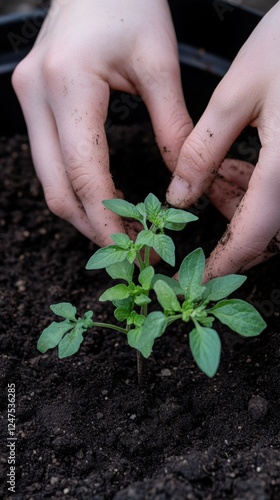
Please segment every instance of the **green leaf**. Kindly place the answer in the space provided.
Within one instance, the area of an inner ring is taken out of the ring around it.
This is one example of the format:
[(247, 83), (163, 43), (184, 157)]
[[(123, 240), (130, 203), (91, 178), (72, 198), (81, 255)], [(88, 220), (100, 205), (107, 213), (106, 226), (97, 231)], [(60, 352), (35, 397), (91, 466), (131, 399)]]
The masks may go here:
[(128, 283), (132, 281), (133, 277), (134, 269), (134, 264), (127, 261), (128, 260), (123, 260), (125, 261), (115, 263), (110, 266), (106, 268), (107, 273), (114, 279), (122, 279), (128, 282)]
[(128, 319), (127, 320), (127, 325), (135, 325), (136, 328), (139, 328), (143, 326), (145, 320), (145, 316), (141, 314), (139, 314), (135, 311), (132, 311)]
[(157, 254), (166, 262), (172, 266), (176, 265), (175, 264), (175, 246), (172, 240), (169, 236), (162, 234), (155, 234), (154, 237), (154, 243), (153, 247)]
[(113, 301), (125, 299), (130, 296), (129, 291), (129, 290), (127, 286), (123, 284), (118, 284), (108, 289), (99, 297), (99, 301)]
[(156, 311), (149, 314), (146, 318), (143, 327), (138, 328), (130, 330), (127, 335), (128, 339), (128, 344), (133, 347), (140, 351), (142, 355), (147, 359), (151, 354), (155, 338), (160, 337), (164, 332), (166, 328), (167, 324), (167, 320), (163, 313)]
[(201, 248), (198, 248), (185, 257), (180, 267), (178, 274), (179, 281), (180, 285), (184, 291), (185, 295), (192, 300), (193, 299), (197, 298), (200, 288), (201, 290), (205, 266), (205, 259), (203, 251)]
[(145, 198), (144, 203), (145, 209), (147, 216), (149, 220), (154, 218), (155, 217), (160, 213), (161, 209), (161, 203), (156, 196), (151, 193)]
[(87, 319), (91, 319), (94, 315), (93, 311), (88, 311), (84, 314), (84, 318)]
[(164, 222), (163, 228), (168, 229), (174, 231), (181, 231), (185, 228), (186, 224), (182, 223), (178, 223)]
[(59, 344), (58, 349), (58, 357), (61, 359), (68, 357), (74, 354), (79, 350), (80, 346), (84, 339), (82, 334), (85, 330), (82, 325), (83, 324), (76, 324), (72, 331), (65, 335)]
[(77, 312), (76, 308), (72, 304), (67, 302), (63, 302), (63, 303), (54, 304), (50, 306), (50, 308), (54, 314), (55, 314), (69, 320), (76, 321), (76, 312)]
[(154, 284), (154, 289), (156, 293), (158, 301), (166, 313), (181, 312), (182, 309), (180, 304), (173, 289), (164, 281), (160, 280), (159, 280)]
[(48, 327), (44, 329), (39, 338), (37, 344), (37, 348), (40, 352), (45, 353), (49, 349), (51, 349), (57, 346), (61, 340), (64, 334), (76, 326), (75, 324), (67, 320), (60, 322), (52, 322)]
[(134, 299), (130, 296), (125, 299), (119, 300), (114, 300), (113, 302), (114, 306), (118, 308), (119, 307), (129, 308), (131, 312), (133, 310), (134, 306)]
[[(179, 224), (186, 224), (190, 222), (198, 220), (198, 217), (186, 211), (178, 209), (170, 208), (165, 211), (164, 218), (164, 222), (166, 223)], [(166, 224), (165, 227), (167, 227)]]
[(89, 270), (106, 268), (113, 264), (118, 263), (116, 262), (121, 262), (127, 258), (128, 250), (121, 249), (117, 246), (113, 245), (106, 246), (108, 247), (98, 249), (92, 256), (89, 260), (85, 268)]
[(199, 368), (210, 378), (214, 376), (218, 368), (220, 360), (221, 346), (221, 342), (219, 337), (216, 331), (210, 328), (200, 326), (198, 323), (196, 326), (190, 333), (189, 339), (191, 352)]
[(135, 261), (136, 257), (136, 251), (135, 247), (131, 248), (127, 251), (126, 259), (132, 264)]
[(147, 214), (146, 213), (145, 206), (143, 202), (136, 204), (136, 208), (139, 213), (141, 217), (141, 221), (145, 219), (146, 219)]
[(175, 248), (174, 244), (172, 240), (169, 236), (162, 234), (156, 234), (149, 230), (143, 230), (138, 234), (135, 245), (141, 247), (146, 246), (154, 248), (156, 252), (164, 261), (173, 266), (175, 265)]
[(138, 279), (144, 290), (149, 290), (151, 287), (151, 283), (154, 276), (154, 270), (152, 266), (149, 266), (144, 269), (144, 270), (140, 272)]
[(217, 301), (223, 299), (229, 295), (237, 289), (244, 283), (247, 278), (248, 277), (240, 275), (234, 274), (223, 276), (218, 278), (214, 278), (204, 284), (205, 290), (202, 297), (206, 298), (210, 301)]
[(126, 218), (130, 218), (138, 220), (142, 220), (139, 217), (139, 213), (135, 205), (124, 200), (120, 199), (108, 199), (110, 200), (105, 200), (102, 202), (104, 206), (113, 212), (121, 216)]
[(128, 307), (122, 306), (117, 308), (116, 308), (114, 312), (114, 315), (117, 320), (121, 322), (126, 320), (129, 316), (131, 312), (131, 309)]
[(110, 237), (114, 242), (115, 244), (121, 248), (125, 249), (129, 249), (133, 243), (132, 241), (127, 234), (119, 233), (114, 233), (116, 234), (111, 234)]
[(154, 243), (154, 238), (155, 234), (152, 231), (148, 230), (143, 230), (138, 233), (135, 244), (136, 247), (140, 247), (141, 248), (145, 246), (152, 247)]
[(198, 322), (203, 326), (208, 327), (212, 327), (213, 323), (215, 319), (216, 318), (209, 316), (205, 316), (207, 317), (202, 317), (198, 318)]
[(87, 311), (84, 315), (83, 319), (82, 317), (83, 324), (86, 330), (87, 329), (92, 328), (94, 324), (92, 320), (92, 319), (94, 315), (93, 311)]
[(150, 303), (151, 301), (151, 300), (147, 295), (143, 294), (140, 294), (134, 297), (136, 298), (134, 300), (136, 305), (137, 304), (138, 306), (142, 306)]
[(177, 279), (172, 278), (159, 273), (160, 274), (155, 274), (151, 284), (151, 287), (154, 288), (155, 283), (159, 280), (161, 280), (168, 284), (172, 289), (175, 293), (177, 295), (183, 295), (183, 291)]
[(211, 314), (212, 314), (224, 324), (226, 325), (234, 331), (245, 337), (257, 336), (266, 328), (266, 324), (257, 310), (250, 304), (240, 299), (230, 299), (228, 300), (224, 300), (216, 304), (210, 309), (206, 311)]

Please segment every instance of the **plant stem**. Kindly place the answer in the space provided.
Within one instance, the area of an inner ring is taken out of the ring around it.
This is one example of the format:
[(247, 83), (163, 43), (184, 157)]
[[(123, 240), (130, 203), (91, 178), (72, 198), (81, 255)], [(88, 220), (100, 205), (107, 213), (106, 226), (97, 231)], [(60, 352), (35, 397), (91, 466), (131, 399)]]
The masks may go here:
[(167, 326), (171, 325), (171, 324), (179, 319), (182, 319), (182, 313), (172, 316), (168, 317), (167, 320)]
[(137, 350), (137, 370), (138, 380), (138, 384), (141, 388), (144, 385), (146, 376), (146, 358), (144, 358), (140, 351)]
[(139, 265), (140, 271), (144, 271), (142, 270), (146, 267), (144, 262), (141, 256), (141, 252), (139, 250), (136, 255), (136, 259), (137, 259)]
[[(143, 356), (140, 351), (137, 350), (137, 367), (138, 383), (141, 388), (144, 385), (146, 372), (146, 360)], [(93, 322), (92, 326), (104, 328), (108, 328), (113, 330), (127, 334), (128, 332), (126, 329), (110, 324), (99, 322)], [(146, 305), (142, 307), (146, 310), (146, 309)], [(146, 311), (146, 315), (147, 315), (147, 311)]]
[(150, 262), (150, 248), (148, 247), (145, 248), (144, 259), (145, 267), (148, 267)]
[(122, 328), (118, 326), (111, 324), (104, 323), (98, 322), (93, 322), (93, 326), (104, 328), (107, 328), (115, 330), (122, 333), (127, 334), (127, 329)]
[[(146, 376), (146, 360), (143, 356), (141, 352), (137, 350), (137, 366), (138, 384), (141, 388), (144, 384)], [(141, 307), (141, 313), (146, 319), (148, 311), (147, 304), (146, 304), (142, 306)]]

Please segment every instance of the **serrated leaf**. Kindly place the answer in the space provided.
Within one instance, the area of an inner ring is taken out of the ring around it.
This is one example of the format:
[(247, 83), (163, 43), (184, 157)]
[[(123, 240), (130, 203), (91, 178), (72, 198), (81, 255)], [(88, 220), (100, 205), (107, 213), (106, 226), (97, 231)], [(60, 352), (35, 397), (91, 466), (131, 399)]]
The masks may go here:
[(92, 317), (93, 319), (94, 315), (93, 311), (87, 311), (84, 315), (83, 319), (82, 317), (83, 324), (86, 330), (87, 329), (92, 328), (93, 324)]
[(112, 301), (121, 300), (125, 299), (129, 297), (129, 290), (127, 286), (123, 284), (118, 284), (108, 289), (99, 297), (99, 301)]
[(136, 239), (135, 246), (140, 247), (147, 246), (152, 247), (154, 242), (154, 238), (155, 234), (151, 231), (149, 230), (143, 230), (139, 232)]
[(49, 349), (51, 349), (57, 346), (61, 340), (64, 334), (76, 326), (74, 323), (70, 323), (69, 320), (66, 320), (61, 322), (52, 322), (48, 327), (44, 329), (39, 338), (37, 344), (37, 348), (40, 352), (45, 353)]
[(112, 266), (106, 267), (106, 272), (114, 279), (122, 279), (128, 282), (128, 283), (132, 281), (134, 270), (134, 264), (129, 262), (126, 260), (122, 261), (111, 265)]
[(156, 311), (149, 314), (146, 318), (143, 326), (139, 328), (133, 329), (128, 332), (128, 344), (133, 347), (140, 351), (145, 358), (149, 357), (152, 351), (154, 340), (162, 335), (166, 329), (167, 323), (166, 317), (160, 311)]
[(139, 314), (135, 311), (132, 311), (128, 319), (127, 320), (127, 325), (135, 325), (136, 328), (139, 328), (143, 326), (145, 320), (145, 316), (141, 314)]
[(167, 229), (174, 231), (181, 231), (185, 228), (186, 224), (182, 223), (177, 223), (167, 222), (165, 223), (164, 221), (164, 228)]
[(136, 208), (139, 213), (141, 217), (141, 220), (145, 219), (147, 214), (146, 213), (145, 206), (143, 202), (136, 204)]
[(193, 356), (199, 368), (210, 378), (214, 376), (218, 368), (220, 360), (221, 346), (221, 342), (219, 337), (216, 331), (211, 328), (204, 327), (197, 325), (190, 333), (189, 338), (190, 348)]
[(119, 307), (115, 309), (114, 314), (115, 318), (119, 321), (121, 322), (126, 320), (129, 316), (131, 312), (131, 309), (128, 307), (126, 307), (122, 306), (124, 307)]
[(131, 312), (133, 310), (134, 306), (134, 299), (130, 296), (125, 299), (119, 300), (117, 300), (113, 301), (114, 306), (117, 307), (121, 307), (130, 308)]
[(172, 240), (169, 236), (162, 234), (155, 234), (154, 236), (154, 240), (153, 247), (157, 254), (166, 262), (172, 266), (176, 265), (175, 264), (175, 246)]
[(205, 266), (205, 257), (202, 249), (198, 248), (185, 257), (181, 265), (178, 273), (178, 277), (180, 285), (187, 297), (192, 300), (198, 297), (199, 290), (202, 286), (202, 282), (204, 274)]
[(218, 278), (214, 278), (204, 284), (205, 289), (203, 293), (203, 297), (208, 299), (210, 301), (217, 301), (223, 299), (232, 293), (237, 289), (244, 283), (247, 278), (246, 276), (239, 275), (235, 274), (232, 274), (224, 276)]
[(104, 206), (113, 212), (123, 217), (128, 218), (132, 218), (138, 220), (139, 220), (139, 213), (135, 205), (126, 201), (127, 200), (117, 199), (108, 199), (110, 200), (105, 200), (102, 202)]
[(198, 321), (202, 326), (208, 327), (212, 327), (213, 323), (215, 319), (214, 317), (209, 316), (204, 318), (199, 318)]
[(134, 248), (130, 248), (132, 249), (127, 250), (127, 253), (126, 258), (131, 264), (135, 261), (136, 257), (136, 249)]
[(151, 193), (145, 198), (144, 203), (145, 209), (148, 219), (152, 218), (159, 214), (161, 210), (161, 203), (157, 197)]
[(177, 279), (172, 278), (159, 273), (160, 274), (155, 274), (151, 284), (152, 288), (154, 288), (155, 283), (159, 280), (161, 280), (168, 284), (170, 286), (177, 296), (179, 295), (183, 295), (183, 291)]
[(68, 319), (74, 321), (76, 320), (76, 311), (77, 313), (76, 307), (74, 307), (71, 303), (65, 302), (61, 302), (63, 303), (54, 304), (50, 306), (50, 308), (54, 314), (55, 314), (66, 319)]
[(266, 324), (257, 310), (250, 304), (240, 299), (229, 299), (221, 301), (207, 311), (209, 313), (213, 315), (223, 323), (236, 332), (245, 337), (257, 336), (266, 328)]
[(138, 294), (140, 295), (135, 296), (134, 300), (136, 305), (141, 306), (149, 304), (151, 301), (151, 300), (147, 295), (143, 294)]
[(156, 293), (158, 301), (164, 310), (165, 311), (169, 313), (177, 312), (181, 312), (182, 309), (180, 304), (173, 289), (164, 281), (160, 280), (159, 280), (154, 284), (154, 289)]
[(89, 319), (91, 319), (94, 315), (93, 311), (88, 311), (84, 314), (84, 318)]
[(117, 246), (124, 249), (128, 249), (131, 247), (132, 241), (127, 234), (119, 233), (114, 233), (116, 234), (111, 234), (110, 237)]
[(152, 266), (148, 266), (142, 271), (140, 273), (138, 278), (139, 282), (145, 290), (149, 290), (150, 289), (152, 280), (154, 276), (154, 270)]
[(166, 222), (178, 224), (186, 224), (190, 222), (198, 220), (198, 217), (186, 211), (178, 209), (172, 208), (165, 210), (164, 217), (164, 222)]
[(74, 354), (79, 350), (80, 346), (84, 339), (82, 334), (85, 330), (81, 324), (76, 324), (72, 331), (71, 331), (63, 337), (59, 344), (58, 349), (58, 357), (61, 359), (68, 357)]
[(89, 270), (106, 268), (113, 264), (118, 263), (116, 262), (121, 262), (127, 258), (128, 250), (121, 249), (117, 246), (113, 245), (106, 246), (108, 247), (98, 249), (92, 256), (89, 260), (85, 268)]

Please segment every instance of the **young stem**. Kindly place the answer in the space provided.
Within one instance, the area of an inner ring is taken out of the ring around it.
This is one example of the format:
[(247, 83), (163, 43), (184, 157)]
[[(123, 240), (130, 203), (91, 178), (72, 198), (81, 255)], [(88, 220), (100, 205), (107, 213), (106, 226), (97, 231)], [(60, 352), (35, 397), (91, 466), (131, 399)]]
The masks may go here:
[(144, 256), (142, 260), (141, 251), (138, 251), (136, 257), (137, 258), (140, 270), (141, 271), (142, 271), (147, 267), (149, 266), (150, 262), (150, 248), (148, 247), (146, 247), (144, 251)]
[(137, 350), (137, 370), (138, 380), (138, 384), (141, 388), (144, 385), (146, 376), (146, 358), (144, 358), (140, 351)]
[(146, 266), (144, 261), (141, 256), (141, 252), (139, 250), (136, 255), (136, 259), (137, 259), (139, 265), (140, 271), (144, 271), (143, 270)]
[(168, 317), (167, 322), (167, 326), (171, 325), (171, 324), (179, 319), (182, 319), (182, 315), (181, 313), (173, 316)]
[[(143, 356), (140, 351), (137, 351), (137, 365), (138, 383), (140, 387), (144, 385), (145, 380), (146, 368), (146, 360)], [(92, 326), (104, 328), (108, 328), (113, 330), (127, 334), (129, 332), (125, 329), (117, 326), (116, 325), (99, 322), (93, 322)], [(147, 315), (147, 306), (145, 305), (146, 306), (142, 306), (141, 311), (146, 317)]]
[[(137, 367), (138, 383), (141, 388), (144, 385), (146, 376), (146, 364), (147, 364), (146, 360), (140, 351), (137, 350)], [(141, 307), (141, 314), (146, 317), (147, 317), (148, 309), (147, 304), (146, 304), (142, 306)]]
[(122, 328), (118, 326), (111, 324), (104, 323), (100, 322), (93, 322), (93, 326), (104, 328), (108, 328), (114, 330), (115, 330), (122, 333), (127, 334), (127, 329)]
[(150, 247), (146, 247), (145, 250), (144, 257), (144, 261), (145, 267), (148, 267), (150, 262)]

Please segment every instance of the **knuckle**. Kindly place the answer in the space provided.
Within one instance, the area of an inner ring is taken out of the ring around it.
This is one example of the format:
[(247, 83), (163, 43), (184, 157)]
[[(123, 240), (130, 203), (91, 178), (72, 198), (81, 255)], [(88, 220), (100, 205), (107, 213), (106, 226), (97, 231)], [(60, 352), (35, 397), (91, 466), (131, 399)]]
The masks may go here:
[(32, 62), (29, 57), (27, 57), (21, 61), (16, 67), (13, 72), (11, 82), (12, 80), (12, 85), (17, 95), (21, 95), (32, 82), (31, 76), (33, 71), (33, 66)]
[(60, 191), (56, 191), (53, 187), (54, 186), (44, 189), (45, 199), (48, 207), (51, 212), (61, 218), (66, 220), (70, 220), (73, 212), (73, 208), (70, 200), (66, 193), (63, 198)]
[(205, 170), (205, 166), (209, 164), (210, 159), (204, 144), (203, 140), (198, 137), (194, 138), (189, 137), (186, 142), (182, 148), (181, 154), (185, 164), (190, 164), (195, 172), (200, 173)]
[(167, 128), (170, 134), (174, 135), (175, 140), (183, 143), (186, 139), (193, 127), (193, 122), (191, 118), (185, 110), (184, 108), (179, 107), (179, 103), (175, 100), (173, 103), (173, 107), (170, 112), (167, 118)]
[(89, 172), (87, 168), (81, 164), (73, 160), (67, 162), (68, 170), (68, 177), (71, 184), (75, 193), (81, 198), (86, 198), (90, 193), (92, 194), (94, 184), (93, 179), (94, 181), (94, 176), (93, 172)]

